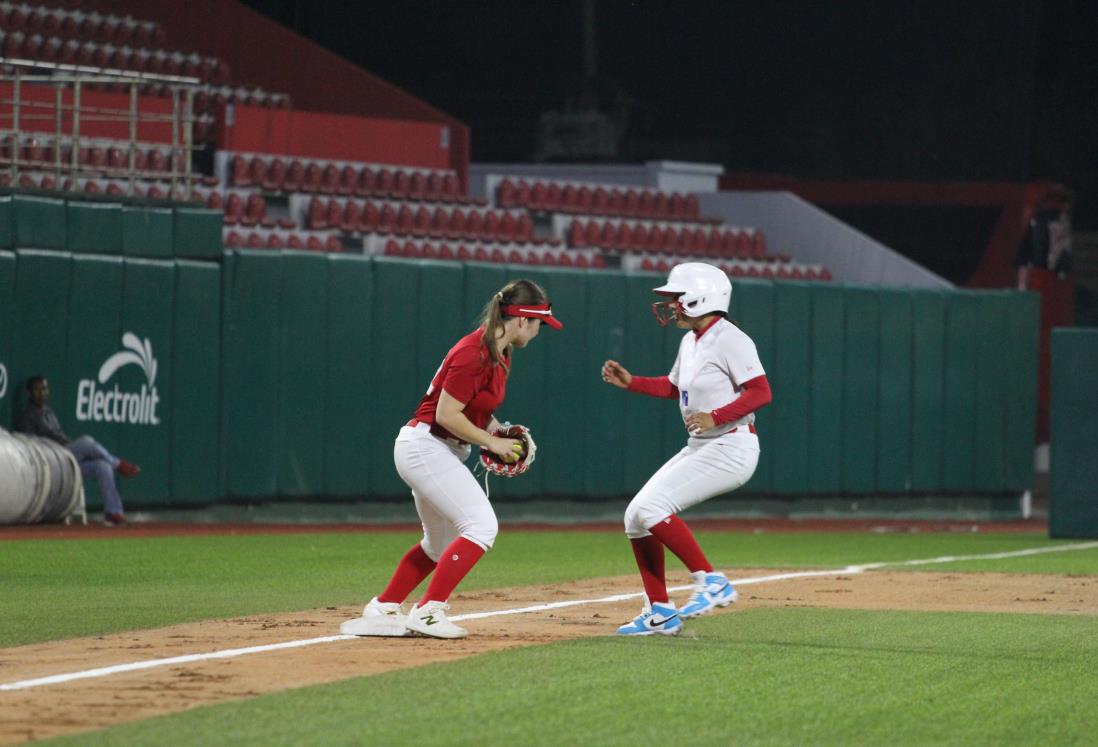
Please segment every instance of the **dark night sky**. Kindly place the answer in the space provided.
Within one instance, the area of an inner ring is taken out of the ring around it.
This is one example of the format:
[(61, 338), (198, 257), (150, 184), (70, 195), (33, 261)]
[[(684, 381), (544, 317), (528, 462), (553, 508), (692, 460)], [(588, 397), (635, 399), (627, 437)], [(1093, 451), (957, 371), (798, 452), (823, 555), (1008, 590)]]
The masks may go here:
[[(916, 179), (1053, 179), (1078, 191), (1077, 223), (1098, 226), (1098, 13), (1090, 1), (912, 2), (653, 1), (597, 0), (598, 87), (604, 102), (626, 102), (629, 128), (620, 159), (678, 158), (719, 162), (732, 171), (774, 172), (806, 177)], [(534, 152), (537, 115), (575, 99), (583, 89), (582, 0), (370, 3), (342, 0), (244, 0), (250, 6), (462, 120), (471, 126), (474, 161), (529, 160)]]

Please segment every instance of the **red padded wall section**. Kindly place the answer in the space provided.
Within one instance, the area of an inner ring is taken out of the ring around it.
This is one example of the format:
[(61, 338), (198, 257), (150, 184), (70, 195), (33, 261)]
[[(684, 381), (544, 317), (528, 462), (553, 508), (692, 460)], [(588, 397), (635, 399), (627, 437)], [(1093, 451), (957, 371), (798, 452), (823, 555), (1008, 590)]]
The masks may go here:
[(168, 37), (167, 49), (179, 48), (221, 58), (231, 66), (233, 80), (262, 87), (267, 90), (290, 93), (294, 109), (384, 119), (440, 123), (450, 127), (449, 164), (465, 182), (469, 158), (469, 131), (464, 124), (382, 79), (367, 72), (233, 0), (110, 0), (104, 7), (113, 12), (127, 12), (140, 19), (156, 20), (164, 26)]
[(441, 123), (381, 119), (288, 110), (279, 110), (237, 106), (219, 134), (218, 147), (234, 151), (272, 153), (306, 157), (366, 161), (438, 168), (452, 168), (450, 147), (446, 147), (449, 126)]
[[(109, 122), (84, 119), (86, 108), (103, 108), (117, 110), (123, 117), (130, 109), (130, 95), (94, 90), (82, 90), (80, 132), (81, 137), (98, 137), (128, 140), (130, 136), (128, 121)], [(56, 92), (52, 86), (22, 84), (20, 94), (20, 130), (49, 134), (56, 132)], [(138, 139), (147, 142), (171, 143), (172, 137), (171, 119), (165, 122), (154, 123), (144, 122), (138, 124)], [(14, 103), (13, 104), (14, 84), (0, 82), (0, 128), (12, 128)], [(138, 99), (138, 110), (144, 114), (172, 115), (171, 99), (145, 96)], [(62, 133), (67, 135), (72, 133), (72, 113), (73, 94), (71, 88), (63, 91)]]

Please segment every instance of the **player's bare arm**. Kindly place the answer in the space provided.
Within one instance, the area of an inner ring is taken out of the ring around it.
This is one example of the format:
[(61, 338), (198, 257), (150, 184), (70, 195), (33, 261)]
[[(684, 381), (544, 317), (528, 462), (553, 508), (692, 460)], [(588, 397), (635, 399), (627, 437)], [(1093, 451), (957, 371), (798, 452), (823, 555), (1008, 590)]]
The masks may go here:
[(632, 376), (618, 361), (608, 360), (604, 364), (601, 371), (603, 380), (610, 384), (623, 389), (627, 389), (632, 380)]
[(489, 432), (476, 427), (464, 414), (465, 404), (456, 399), (443, 390), (440, 395), (436, 411), (436, 422), (455, 436), (469, 443), (485, 447), (507, 462), (517, 461), (523, 448), (521, 442), (514, 439), (494, 437)]

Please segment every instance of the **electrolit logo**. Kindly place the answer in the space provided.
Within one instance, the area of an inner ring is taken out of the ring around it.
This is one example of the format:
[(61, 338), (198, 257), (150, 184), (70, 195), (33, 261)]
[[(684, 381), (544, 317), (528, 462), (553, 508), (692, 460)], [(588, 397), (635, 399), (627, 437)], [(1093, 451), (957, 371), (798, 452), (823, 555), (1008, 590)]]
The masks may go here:
[[(109, 357), (100, 368), (97, 379), (84, 379), (79, 382), (77, 395), (76, 416), (79, 421), (115, 422), (139, 425), (159, 425), (161, 421), (157, 415), (157, 406), (160, 399), (155, 384), (158, 365), (148, 338), (141, 340), (133, 333), (127, 332), (122, 335), (123, 350)], [(122, 391), (116, 382), (112, 388), (104, 387), (118, 370), (128, 365), (135, 365), (141, 368), (145, 375), (145, 381), (138, 392)]]
[(8, 373), (4, 364), (0, 362), (0, 400), (6, 395), (8, 384)]

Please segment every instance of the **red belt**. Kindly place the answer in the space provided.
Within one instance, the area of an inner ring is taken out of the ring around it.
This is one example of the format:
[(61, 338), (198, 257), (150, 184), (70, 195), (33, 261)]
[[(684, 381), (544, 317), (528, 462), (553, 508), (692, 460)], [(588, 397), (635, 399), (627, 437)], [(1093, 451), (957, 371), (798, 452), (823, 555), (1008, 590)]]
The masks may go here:
[[(460, 446), (465, 446), (469, 443), (457, 438), (440, 426), (431, 422), (429, 425), (430, 433), (435, 436), (448, 442), (456, 444)], [(406, 425), (413, 428), (422, 422), (412, 418)]]
[[(748, 427), (750, 433), (755, 434), (757, 433), (756, 427), (753, 423), (749, 423), (747, 427)], [(739, 426), (730, 430), (729, 433), (736, 433), (739, 428)]]

